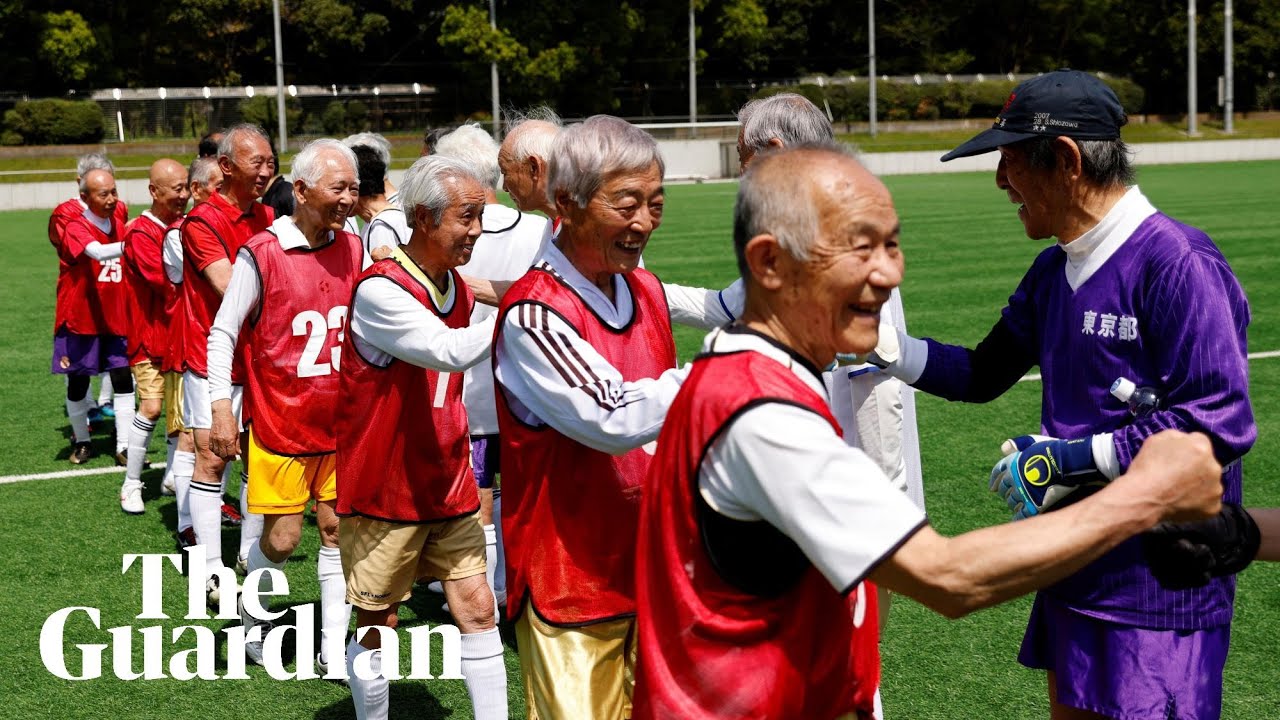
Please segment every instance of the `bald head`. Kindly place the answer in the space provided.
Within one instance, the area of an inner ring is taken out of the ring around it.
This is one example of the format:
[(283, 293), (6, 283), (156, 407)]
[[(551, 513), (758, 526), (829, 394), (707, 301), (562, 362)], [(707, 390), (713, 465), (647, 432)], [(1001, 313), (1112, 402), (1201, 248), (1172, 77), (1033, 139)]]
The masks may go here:
[(499, 150), (498, 163), (503, 175), (503, 187), (523, 212), (541, 211), (550, 215), (556, 213), (546, 193), (546, 179), (547, 159), (553, 142), (561, 130), (558, 123), (546, 120), (533, 119), (520, 122), (509, 131)]
[(190, 195), (190, 189), (188, 183), (188, 171), (183, 165), (172, 159), (164, 158), (157, 161), (151, 166), (149, 176), (149, 192), (152, 198), (151, 213), (168, 225), (184, 214)]

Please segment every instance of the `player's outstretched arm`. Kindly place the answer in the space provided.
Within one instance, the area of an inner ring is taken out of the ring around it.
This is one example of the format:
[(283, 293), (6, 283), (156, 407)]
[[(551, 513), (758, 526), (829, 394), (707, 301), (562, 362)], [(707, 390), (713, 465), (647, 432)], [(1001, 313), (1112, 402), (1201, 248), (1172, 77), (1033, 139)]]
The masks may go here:
[(1127, 472), (1094, 495), (1061, 510), (1016, 523), (982, 529), (947, 539), (926, 527), (916, 533), (872, 573), (872, 579), (890, 589), (910, 596), (938, 612), (952, 618), (1017, 597), (1065, 578), (1125, 540), (1164, 521), (1202, 520), (1217, 513), (1221, 506), (1221, 467), (1214, 458), (1211, 444), (1205, 435), (1166, 431), (1150, 438)]

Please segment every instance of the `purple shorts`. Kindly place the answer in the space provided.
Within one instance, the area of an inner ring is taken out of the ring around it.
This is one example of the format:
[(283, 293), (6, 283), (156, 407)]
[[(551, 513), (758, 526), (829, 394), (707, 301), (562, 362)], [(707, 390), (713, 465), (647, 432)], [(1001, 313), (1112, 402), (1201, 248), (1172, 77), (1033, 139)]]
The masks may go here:
[(110, 335), (82, 335), (69, 332), (60, 328), (55, 334), (51, 371), (55, 374), (96, 375), (110, 370), (129, 367), (125, 337)]
[(1200, 630), (1161, 630), (1122, 625), (1080, 614), (1042, 595), (1037, 595), (1018, 659), (1023, 666), (1055, 672), (1057, 702), (1067, 706), (1087, 710), (1120, 720), (1214, 720), (1221, 717), (1223, 676), (1230, 638), (1230, 626)]
[(498, 434), (471, 436), (472, 467), (479, 488), (487, 489), (495, 487), (495, 482), (500, 471), (500, 443)]

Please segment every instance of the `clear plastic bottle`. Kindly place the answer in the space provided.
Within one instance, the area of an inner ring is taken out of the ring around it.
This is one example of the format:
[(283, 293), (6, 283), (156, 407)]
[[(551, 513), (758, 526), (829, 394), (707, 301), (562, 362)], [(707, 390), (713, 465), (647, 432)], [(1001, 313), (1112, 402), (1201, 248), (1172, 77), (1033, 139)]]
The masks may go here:
[(1118, 377), (1111, 387), (1110, 392), (1113, 396), (1128, 405), (1131, 413), (1135, 416), (1143, 416), (1155, 411), (1161, 406), (1162, 399), (1155, 388), (1149, 387), (1139, 387), (1132, 381), (1123, 377)]

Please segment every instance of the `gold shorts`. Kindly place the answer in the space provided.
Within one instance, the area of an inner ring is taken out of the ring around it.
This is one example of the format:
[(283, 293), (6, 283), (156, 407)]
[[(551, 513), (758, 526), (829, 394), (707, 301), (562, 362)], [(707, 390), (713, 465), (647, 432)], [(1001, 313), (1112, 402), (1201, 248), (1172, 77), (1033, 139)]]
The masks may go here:
[(183, 424), (183, 375), (179, 372), (164, 372), (163, 376), (164, 384), (164, 412), (166, 420), (166, 435), (172, 435), (187, 430)]
[(347, 590), (347, 602), (367, 610), (383, 610), (410, 597), (413, 584), (420, 579), (458, 580), (486, 573), (486, 545), (484, 531), (478, 513), (442, 522), (418, 524), (399, 524), (358, 516), (340, 518), (339, 544)]
[(165, 380), (158, 367), (154, 365), (151, 361), (147, 360), (130, 366), (135, 385), (135, 394), (139, 400), (160, 399), (165, 398)]
[(333, 501), (336, 497), (336, 457), (334, 453), (300, 457), (276, 455), (262, 448), (258, 443), (251, 426), (248, 432), (248, 451), (247, 472), (249, 479), (246, 502), (251, 513), (279, 515), (302, 513), (310, 499), (321, 501)]
[(558, 718), (591, 718), (599, 720), (624, 720), (631, 717), (636, 654), (634, 617), (571, 628), (557, 627), (542, 621), (527, 600), (515, 628), (529, 720), (554, 720)]

